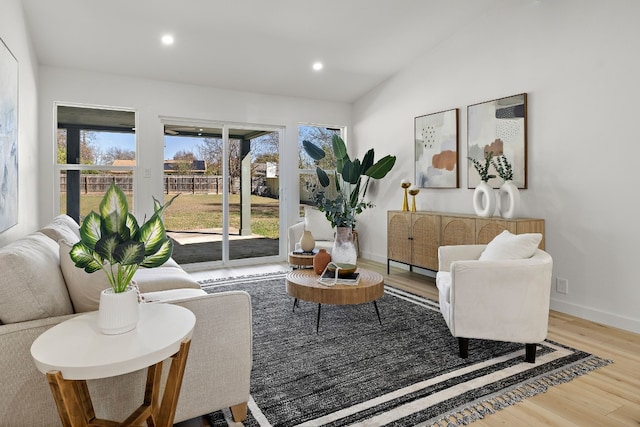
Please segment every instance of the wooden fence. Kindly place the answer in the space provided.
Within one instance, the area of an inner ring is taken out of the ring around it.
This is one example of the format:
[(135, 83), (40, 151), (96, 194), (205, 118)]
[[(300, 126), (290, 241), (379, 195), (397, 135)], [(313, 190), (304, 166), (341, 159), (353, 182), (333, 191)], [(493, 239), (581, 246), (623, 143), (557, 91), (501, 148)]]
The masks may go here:
[[(177, 193), (208, 194), (221, 194), (223, 187), (223, 177), (215, 175), (200, 176), (195, 175), (164, 175), (164, 190), (166, 194)], [(95, 174), (80, 174), (80, 183), (81, 193), (86, 194), (94, 193), (101, 194), (105, 192), (113, 181), (126, 193), (131, 193), (133, 189), (133, 177), (130, 175), (108, 174), (101, 175)], [(260, 177), (256, 177), (252, 179), (252, 193), (260, 193), (266, 186), (273, 195), (277, 195), (277, 185), (269, 181), (273, 180)], [(240, 189), (240, 178), (230, 178), (230, 193), (237, 194)], [(66, 192), (67, 184), (67, 174), (61, 174), (60, 179), (60, 190), (62, 193)]]

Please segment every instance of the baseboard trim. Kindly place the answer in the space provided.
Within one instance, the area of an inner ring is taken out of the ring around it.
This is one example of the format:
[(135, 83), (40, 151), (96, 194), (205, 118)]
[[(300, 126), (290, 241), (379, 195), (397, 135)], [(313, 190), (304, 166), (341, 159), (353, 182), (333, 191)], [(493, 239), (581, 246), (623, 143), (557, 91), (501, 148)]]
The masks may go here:
[(594, 322), (636, 333), (640, 333), (640, 320), (626, 317), (598, 310), (591, 308), (552, 299), (551, 298), (550, 307), (551, 309), (556, 311), (574, 316)]

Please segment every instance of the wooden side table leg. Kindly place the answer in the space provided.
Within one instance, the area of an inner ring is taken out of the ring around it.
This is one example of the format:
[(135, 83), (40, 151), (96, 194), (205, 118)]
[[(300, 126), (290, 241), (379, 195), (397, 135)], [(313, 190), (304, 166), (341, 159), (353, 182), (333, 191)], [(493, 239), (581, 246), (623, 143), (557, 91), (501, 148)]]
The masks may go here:
[(232, 406), (229, 408), (231, 412), (233, 421), (237, 423), (245, 421), (247, 417), (248, 411), (248, 402), (244, 402), (239, 404)]
[(174, 419), (182, 381), (187, 359), (190, 346), (190, 340), (182, 341), (179, 351), (172, 356), (172, 360), (165, 387), (165, 389), (157, 420), (157, 427), (172, 427)]
[(85, 381), (68, 381), (64, 379), (59, 371), (47, 372), (46, 376), (60, 416), (63, 427), (88, 426), (88, 421), (94, 419), (95, 415), (94, 411)]

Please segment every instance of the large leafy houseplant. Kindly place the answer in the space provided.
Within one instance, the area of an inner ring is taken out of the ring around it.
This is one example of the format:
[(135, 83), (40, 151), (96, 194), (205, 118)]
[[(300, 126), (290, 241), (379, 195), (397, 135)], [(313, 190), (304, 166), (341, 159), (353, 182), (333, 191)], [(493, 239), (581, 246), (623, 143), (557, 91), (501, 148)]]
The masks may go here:
[(112, 183), (105, 194), (99, 206), (99, 214), (93, 211), (85, 217), (80, 228), (80, 241), (71, 248), (70, 256), (77, 268), (82, 268), (89, 274), (103, 269), (115, 294), (124, 292), (139, 267), (151, 268), (160, 266), (168, 260), (172, 253), (173, 243), (167, 236), (162, 217), (163, 212), (173, 201), (177, 195), (163, 206), (154, 198), (154, 214), (140, 226), (134, 216), (129, 212), (126, 198), (121, 189)]
[[(374, 163), (374, 149), (369, 149), (361, 161), (357, 158), (351, 159), (347, 153), (346, 145), (340, 136), (334, 135), (332, 139), (332, 148), (336, 161), (336, 166), (330, 177), (326, 171), (317, 165), (316, 172), (318, 183), (321, 188), (316, 187), (313, 192), (314, 202), (320, 211), (324, 212), (326, 217), (334, 227), (345, 227), (354, 228), (356, 221), (356, 216), (365, 209), (374, 206), (371, 202), (364, 201), (370, 179), (380, 179), (386, 176), (393, 167), (396, 160), (395, 156), (387, 155)], [(324, 149), (305, 139), (303, 143), (304, 150), (316, 163), (323, 159), (327, 154)]]

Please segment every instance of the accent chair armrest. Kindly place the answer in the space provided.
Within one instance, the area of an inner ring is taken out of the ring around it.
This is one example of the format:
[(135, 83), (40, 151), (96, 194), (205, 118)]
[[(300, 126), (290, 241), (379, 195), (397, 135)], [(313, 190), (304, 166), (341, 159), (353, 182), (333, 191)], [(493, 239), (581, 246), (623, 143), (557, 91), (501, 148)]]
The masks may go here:
[(477, 245), (462, 245), (440, 246), (438, 249), (438, 257), (439, 265), (438, 270), (448, 272), (450, 271), (451, 262), (462, 260), (477, 260), (487, 246), (483, 244), (479, 244)]
[(293, 251), (295, 249), (295, 245), (301, 238), (303, 234), (305, 229), (305, 224), (303, 220), (289, 227), (288, 231), (288, 235), (289, 251)]

